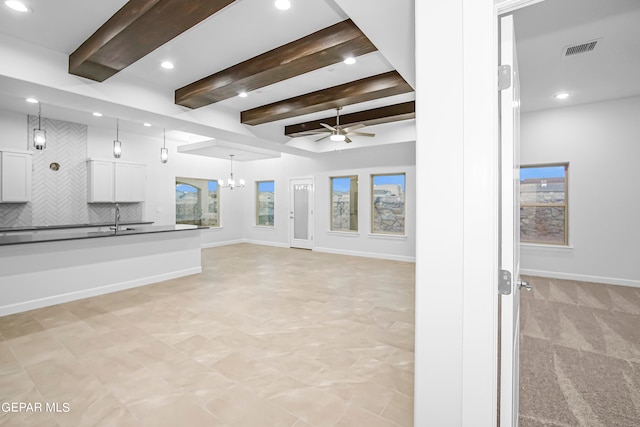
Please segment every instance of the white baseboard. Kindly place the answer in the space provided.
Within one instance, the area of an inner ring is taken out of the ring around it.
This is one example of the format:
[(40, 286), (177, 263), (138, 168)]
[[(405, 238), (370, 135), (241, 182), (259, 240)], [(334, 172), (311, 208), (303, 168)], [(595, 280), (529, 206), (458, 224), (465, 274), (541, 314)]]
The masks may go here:
[(411, 262), (415, 263), (415, 257), (386, 254), (355, 251), (336, 249), (330, 248), (316, 247), (312, 250), (319, 252), (335, 254), (353, 256), (365, 257), (370, 258), (392, 260), (396, 261)]
[(290, 248), (290, 244), (288, 243), (277, 242), (269, 241), (264, 241), (249, 239), (245, 239), (244, 242), (247, 243), (265, 246), (279, 247), (284, 248)]
[(538, 270), (528, 269), (521, 269), (520, 273), (523, 275), (570, 280), (588, 282), (616, 285), (640, 288), (640, 280), (635, 280), (606, 277), (585, 275)]
[(244, 243), (247, 241), (244, 239), (238, 239), (234, 240), (215, 242), (210, 242), (201, 244), (201, 249), (216, 247), (224, 246), (242, 243)]
[(77, 300), (101, 295), (142, 286), (189, 275), (198, 274), (202, 272), (202, 267), (194, 267), (188, 269), (171, 272), (108, 285), (89, 289), (57, 295), (3, 306), (0, 306), (0, 316), (4, 316), (35, 309)]

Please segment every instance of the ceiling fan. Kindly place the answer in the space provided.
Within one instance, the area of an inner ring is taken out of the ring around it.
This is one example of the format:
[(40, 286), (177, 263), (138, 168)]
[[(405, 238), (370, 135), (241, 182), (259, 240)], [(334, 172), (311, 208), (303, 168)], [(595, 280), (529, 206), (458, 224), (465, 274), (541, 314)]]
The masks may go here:
[(333, 127), (325, 123), (320, 123), (326, 130), (307, 131), (299, 134), (300, 136), (307, 135), (322, 134), (327, 133), (327, 135), (315, 141), (318, 142), (328, 138), (333, 141), (344, 141), (348, 143), (353, 142), (348, 136), (358, 135), (356, 136), (375, 137), (374, 133), (358, 132), (357, 130), (367, 126), (363, 124), (356, 124), (352, 126), (344, 127), (340, 126), (340, 111), (343, 107), (336, 107), (336, 125)]

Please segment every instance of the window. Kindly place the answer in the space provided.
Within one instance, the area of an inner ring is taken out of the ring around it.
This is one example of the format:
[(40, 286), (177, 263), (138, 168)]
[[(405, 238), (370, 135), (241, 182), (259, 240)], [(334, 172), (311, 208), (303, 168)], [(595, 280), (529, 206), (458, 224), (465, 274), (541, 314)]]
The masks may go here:
[(220, 209), (219, 186), (217, 180), (211, 180), (176, 177), (176, 224), (190, 224), (202, 226), (216, 227), (220, 226), (219, 215)]
[(405, 235), (405, 174), (386, 174), (384, 175), (372, 175), (372, 233), (396, 234)]
[(568, 241), (567, 210), (567, 176), (568, 164), (523, 166), (520, 170), (520, 241), (525, 242), (567, 245)]
[(331, 230), (338, 231), (358, 231), (358, 176), (348, 176), (346, 177), (331, 177)]
[(256, 184), (256, 226), (274, 226), (274, 181), (258, 181)]

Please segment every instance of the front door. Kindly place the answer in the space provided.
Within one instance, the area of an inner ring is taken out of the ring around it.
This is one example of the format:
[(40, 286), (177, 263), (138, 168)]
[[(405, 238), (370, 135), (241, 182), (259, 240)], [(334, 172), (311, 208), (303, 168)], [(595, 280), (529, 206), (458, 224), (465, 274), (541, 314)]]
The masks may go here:
[(520, 130), (519, 125), (520, 105), (516, 50), (512, 15), (500, 17), (500, 97), (500, 174), (501, 196), (500, 221), (500, 267), (501, 271), (500, 298), (500, 407), (499, 415), (501, 427), (518, 427), (519, 378), (519, 318), (520, 296), (519, 263), (519, 147)]
[(294, 248), (313, 249), (314, 212), (313, 201), (313, 178), (306, 178), (302, 179), (290, 179), (290, 205), (289, 221), (290, 247)]

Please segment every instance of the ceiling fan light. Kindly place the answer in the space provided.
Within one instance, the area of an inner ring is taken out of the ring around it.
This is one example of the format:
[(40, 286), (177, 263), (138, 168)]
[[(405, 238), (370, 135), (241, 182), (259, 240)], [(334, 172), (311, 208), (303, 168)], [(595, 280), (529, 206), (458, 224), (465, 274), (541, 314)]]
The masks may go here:
[(345, 135), (341, 134), (333, 134), (330, 136), (330, 140), (333, 141), (340, 142), (345, 140)]

